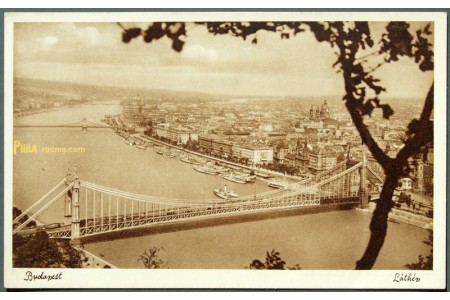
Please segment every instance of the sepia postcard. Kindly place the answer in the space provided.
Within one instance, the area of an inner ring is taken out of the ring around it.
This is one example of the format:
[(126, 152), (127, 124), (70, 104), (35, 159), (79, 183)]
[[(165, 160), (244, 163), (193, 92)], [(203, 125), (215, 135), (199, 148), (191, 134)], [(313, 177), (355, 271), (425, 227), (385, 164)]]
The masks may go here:
[(4, 112), (4, 272), (6, 288), (32, 288), (333, 289), (445, 289), (446, 272), (446, 160), (447, 14), (440, 12), (178, 12), (72, 12), (10, 12), (4, 14)]

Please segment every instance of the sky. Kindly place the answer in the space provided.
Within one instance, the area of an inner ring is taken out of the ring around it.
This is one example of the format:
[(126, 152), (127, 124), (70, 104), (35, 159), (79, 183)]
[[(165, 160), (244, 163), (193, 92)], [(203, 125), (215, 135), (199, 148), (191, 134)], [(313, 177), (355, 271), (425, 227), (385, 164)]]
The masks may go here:
[[(310, 32), (300, 34), (294, 38), (281, 40), (278, 34), (264, 32), (258, 32), (258, 45), (251, 44), (251, 39), (245, 40), (225, 35), (215, 36), (209, 34), (203, 26), (188, 23), (188, 35), (182, 53), (172, 51), (170, 41), (166, 38), (147, 44), (138, 38), (125, 45), (121, 40), (122, 29), (115, 23), (14, 23), (14, 76), (17, 77), (113, 86), (138, 87), (238, 95), (269, 96), (330, 96), (342, 97), (344, 90), (342, 77), (332, 66), (336, 59), (336, 55), (328, 43), (318, 43)], [(410, 59), (402, 59), (397, 63), (385, 65), (377, 71), (376, 75), (387, 89), (386, 97), (405, 98), (415, 97), (424, 98), (433, 80), (433, 72), (422, 73)], [(386, 23), (370, 23), (374, 39), (380, 37)], [(126, 27), (143, 26), (147, 24), (122, 23)], [(413, 28), (422, 27), (426, 24), (416, 23)]]

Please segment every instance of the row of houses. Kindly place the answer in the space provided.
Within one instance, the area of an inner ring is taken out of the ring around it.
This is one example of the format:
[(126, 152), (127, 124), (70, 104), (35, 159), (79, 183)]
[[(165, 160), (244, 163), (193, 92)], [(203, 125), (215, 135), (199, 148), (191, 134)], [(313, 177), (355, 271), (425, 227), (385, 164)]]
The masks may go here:
[[(284, 147), (271, 146), (262, 144), (258, 145), (243, 141), (236, 143), (235, 141), (227, 140), (218, 135), (207, 134), (203, 135), (196, 134), (185, 128), (177, 127), (172, 127), (167, 124), (159, 124), (154, 128), (154, 132), (160, 137), (164, 137), (170, 141), (185, 145), (189, 140), (198, 142), (199, 150), (206, 154), (228, 159), (242, 160), (251, 165), (257, 165), (277, 163), (296, 167), (314, 174), (326, 170), (330, 169), (350, 155), (343, 146), (333, 145), (317, 145), (305, 143), (299, 143), (291, 150), (288, 146)], [(421, 157), (423, 156), (411, 158), (409, 163), (412, 171), (408, 189), (412, 189), (418, 191), (424, 191), (428, 185), (432, 185), (433, 179), (433, 165), (429, 163), (432, 159)], [(378, 173), (383, 174), (383, 170), (370, 155), (368, 161), (372, 168)], [(402, 180), (402, 187), (406, 186), (407, 182)], [(432, 157), (432, 149), (428, 155)], [(354, 153), (359, 157), (359, 153)]]
[(199, 141), (199, 135), (190, 131), (188, 128), (169, 126), (171, 125), (166, 123), (162, 123), (152, 128), (154, 132), (158, 136), (180, 145), (186, 145), (189, 140), (194, 141)]
[(253, 165), (273, 163), (274, 152), (272, 147), (261, 145), (253, 145), (248, 143), (236, 144), (226, 140), (222, 139), (218, 136), (210, 135), (206, 135), (202, 136), (199, 136), (199, 149), (208, 154), (230, 159), (231, 158), (244, 159), (248, 163)]
[[(295, 167), (305, 168), (314, 173), (333, 168), (342, 158), (344, 151), (344, 147), (331, 147), (307, 144), (303, 145), (294, 152), (289, 152), (288, 149), (279, 148), (259, 143), (251, 143), (244, 140), (236, 141), (227, 140), (218, 135), (209, 134), (205, 135), (194, 135), (190, 134), (191, 141), (198, 141), (200, 151), (210, 155), (221, 157), (228, 159), (232, 158), (237, 159), (244, 159), (247, 163), (255, 165), (276, 163), (289, 165)], [(185, 145), (189, 137), (188, 130), (181, 130), (166, 128), (167, 132), (161, 129), (161, 125), (157, 127), (157, 134), (160, 136), (171, 137), (170, 141), (179, 141)]]
[(332, 147), (321, 145), (304, 144), (293, 150), (285, 149), (281, 147), (274, 146), (259, 142), (254, 142), (244, 138), (231, 140), (231, 137), (225, 138), (219, 135), (211, 134), (199, 134), (180, 126), (170, 126), (170, 124), (162, 123), (153, 127), (153, 134), (160, 138), (164, 138), (170, 142), (180, 145), (185, 145), (190, 141), (198, 143), (198, 149), (202, 152), (209, 155), (220, 157), (227, 159), (243, 160), (247, 163), (253, 165), (271, 164), (275, 163), (288, 165), (304, 169), (308, 169), (310, 172), (315, 173), (332, 168), (337, 164), (344, 151), (344, 147)]

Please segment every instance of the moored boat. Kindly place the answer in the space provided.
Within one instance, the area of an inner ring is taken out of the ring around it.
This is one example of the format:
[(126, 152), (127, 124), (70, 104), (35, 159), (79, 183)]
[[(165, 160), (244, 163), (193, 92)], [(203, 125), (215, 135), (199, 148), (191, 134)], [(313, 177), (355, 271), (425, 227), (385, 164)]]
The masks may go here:
[(219, 197), (226, 200), (229, 198), (228, 194), (223, 190), (219, 187), (216, 187), (214, 190), (214, 194)]
[(289, 182), (278, 179), (273, 179), (275, 180), (268, 181), (268, 186), (271, 187), (281, 189), (286, 189), (290, 184)]
[(234, 176), (242, 179), (246, 181), (246, 183), (254, 183), (256, 178), (256, 175), (252, 175), (244, 173), (240, 174), (237, 174)]
[(187, 163), (192, 164), (194, 163), (194, 159), (193, 161), (190, 157), (191, 156), (185, 155), (181, 157), (181, 161)]
[(129, 145), (135, 145), (136, 144), (135, 141), (129, 139), (125, 139), (125, 143)]
[(228, 190), (227, 186), (225, 185), (223, 189), (220, 184), (219, 186), (216, 186), (214, 190), (214, 194), (219, 197), (226, 200), (230, 198), (230, 197), (235, 198), (239, 197), (239, 195), (235, 193), (231, 190)]
[(260, 172), (255, 172), (255, 175), (260, 177), (263, 178), (267, 179), (272, 178), (273, 178), (273, 175), (268, 174)]
[(215, 169), (205, 165), (202, 166), (200, 165), (196, 166), (195, 165), (194, 170), (195, 170), (199, 172), (212, 175), (216, 175), (217, 173), (217, 171)]
[(165, 149), (161, 146), (157, 146), (159, 147), (156, 147), (156, 153), (160, 155), (163, 155), (165, 153)]
[(228, 193), (229, 196), (235, 198), (239, 197), (239, 195), (234, 192), (230, 190)]
[(244, 179), (240, 177), (236, 176), (232, 173), (228, 173), (230, 174), (220, 174), (220, 178), (221, 177), (227, 180), (234, 182), (244, 184), (248, 182)]
[(173, 158), (176, 156), (174, 154), (169, 151), (165, 152), (164, 151), (163, 156), (169, 158)]
[(142, 150), (146, 150), (146, 146), (142, 144), (136, 144), (136, 146), (137, 148)]

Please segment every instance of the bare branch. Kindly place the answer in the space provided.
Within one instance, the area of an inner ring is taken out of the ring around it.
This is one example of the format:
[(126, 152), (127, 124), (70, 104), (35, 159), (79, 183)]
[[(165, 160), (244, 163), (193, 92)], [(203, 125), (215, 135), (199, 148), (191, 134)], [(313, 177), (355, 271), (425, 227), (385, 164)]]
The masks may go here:
[(380, 53), (380, 49), (376, 50), (360, 57), (356, 57), (355, 60), (356, 61), (364, 60), (365, 59), (372, 56), (379, 55)]
[(378, 69), (386, 63), (388, 62), (384, 61), (380, 63), (375, 66), (372, 67), (365, 72), (369, 73), (372, 73)]
[(122, 30), (126, 31), (127, 30), (120, 22), (116, 22), (116, 23)]

